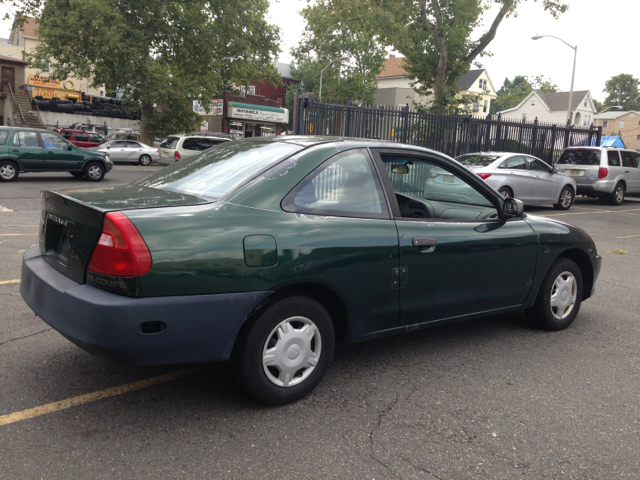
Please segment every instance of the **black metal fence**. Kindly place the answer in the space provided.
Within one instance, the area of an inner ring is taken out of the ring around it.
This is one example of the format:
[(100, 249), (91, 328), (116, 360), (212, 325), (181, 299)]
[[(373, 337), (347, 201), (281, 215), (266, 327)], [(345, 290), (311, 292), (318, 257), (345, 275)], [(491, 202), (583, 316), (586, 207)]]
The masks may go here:
[(466, 115), (447, 116), (414, 112), (409, 107), (387, 108), (360, 107), (354, 104), (342, 105), (314, 103), (312, 95), (298, 94), (295, 107), (294, 134), (340, 136), (377, 139), (413, 144), (436, 150), (453, 157), (467, 153), (486, 151), (501, 151), (532, 154), (552, 165), (567, 146), (600, 144), (603, 127), (586, 127), (564, 126), (540, 122), (536, 119), (532, 122), (507, 119)]

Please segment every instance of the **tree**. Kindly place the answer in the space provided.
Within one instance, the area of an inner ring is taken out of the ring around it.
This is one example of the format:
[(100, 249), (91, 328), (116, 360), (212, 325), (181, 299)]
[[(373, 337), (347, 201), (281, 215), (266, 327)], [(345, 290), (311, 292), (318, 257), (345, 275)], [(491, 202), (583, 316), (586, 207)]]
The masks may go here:
[(621, 74), (611, 78), (610, 80), (606, 81), (604, 92), (608, 94), (604, 102), (604, 107), (622, 106), (622, 110), (640, 110), (640, 94), (639, 90), (640, 80), (634, 77), (630, 74)]
[(536, 76), (532, 79), (526, 76), (518, 75), (512, 81), (506, 78), (502, 87), (498, 90), (496, 99), (491, 103), (491, 114), (495, 114), (500, 111), (516, 107), (522, 100), (534, 90), (546, 92), (557, 92), (559, 87), (550, 80), (540, 75)]
[(292, 72), (295, 79), (299, 81), (306, 92), (318, 93), (320, 73), (332, 60), (350, 56), (351, 62), (336, 62), (323, 72), (323, 101), (344, 102), (349, 98), (362, 100), (366, 104), (373, 104), (377, 83), (376, 77), (381, 70), (386, 54), (385, 47), (381, 41), (381, 35), (375, 30), (375, 26), (362, 21), (364, 3), (355, 3), (349, 10), (350, 21), (333, 21), (331, 0), (319, 0), (315, 5), (304, 8), (301, 13), (308, 26), (298, 47), (292, 49), (293, 57), (297, 65)]
[(278, 29), (266, 23), (265, 16), (269, 4), (266, 0), (102, 0), (14, 0), (13, 4), (20, 7), (24, 15), (35, 15), (40, 25), (38, 34), (44, 41), (29, 60), (32, 65), (39, 66), (46, 59), (53, 58), (51, 76), (61, 78), (72, 76), (91, 79), (92, 85), (123, 86), (127, 103), (142, 112), (142, 140), (150, 144), (152, 135), (192, 129), (200, 119), (192, 110), (191, 99), (198, 99), (207, 106), (212, 96), (230, 88), (234, 84), (247, 84), (249, 80), (276, 79), (276, 71), (270, 58), (278, 49)]
[[(392, 46), (407, 58), (407, 70), (417, 92), (432, 99), (429, 109), (436, 113), (452, 112), (459, 103), (457, 82), (481, 56), (488, 55), (486, 49), (495, 37), (498, 28), (504, 18), (517, 15), (517, 8), (524, 0), (326, 0), (327, 16), (332, 25), (360, 24), (378, 33), (380, 44)], [(541, 4), (543, 8), (556, 18), (569, 8), (559, 0), (531, 0)], [(473, 32), (482, 24), (489, 6), (494, 4), (500, 6), (496, 16), (489, 22), (490, 26), (478, 39), (472, 39)]]

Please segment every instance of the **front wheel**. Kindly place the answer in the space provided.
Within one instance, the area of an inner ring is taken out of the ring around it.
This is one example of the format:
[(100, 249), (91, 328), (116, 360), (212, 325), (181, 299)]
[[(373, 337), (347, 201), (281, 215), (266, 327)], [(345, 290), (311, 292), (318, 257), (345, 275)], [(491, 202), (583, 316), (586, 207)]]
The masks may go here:
[(280, 405), (296, 401), (306, 396), (320, 383), (330, 364), (335, 344), (335, 336), (332, 320), (324, 307), (313, 299), (301, 296), (295, 296), (282, 299), (267, 307), (262, 313), (245, 325), (237, 341), (232, 358), (232, 365), (236, 378), (243, 389), (262, 402), (275, 405)]
[(551, 267), (542, 283), (534, 307), (526, 313), (536, 324), (542, 328), (550, 330), (561, 330), (571, 325), (578, 313), (581, 305), (583, 284), (581, 271), (574, 261), (564, 258), (559, 258)]
[(566, 186), (561, 191), (558, 199), (558, 203), (553, 205), (555, 209), (562, 210), (568, 210), (571, 206), (574, 200), (574, 196), (573, 191), (571, 187)]
[(104, 167), (100, 163), (96, 162), (89, 162), (86, 166), (83, 172), (85, 180), (96, 182), (101, 181), (106, 173)]
[(139, 164), (143, 166), (147, 166), (151, 165), (152, 161), (151, 157), (150, 156), (145, 154), (146, 155), (142, 155), (139, 159)]

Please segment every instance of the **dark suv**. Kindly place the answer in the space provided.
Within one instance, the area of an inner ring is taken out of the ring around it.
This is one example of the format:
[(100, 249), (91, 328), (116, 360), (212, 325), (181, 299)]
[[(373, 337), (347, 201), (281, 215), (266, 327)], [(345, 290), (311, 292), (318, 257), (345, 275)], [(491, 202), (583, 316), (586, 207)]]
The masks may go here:
[(17, 179), (20, 172), (50, 172), (67, 171), (76, 177), (83, 177), (89, 181), (100, 181), (113, 166), (108, 155), (97, 152), (76, 147), (56, 133), (47, 130), (11, 127), (0, 127), (0, 181), (10, 182)]

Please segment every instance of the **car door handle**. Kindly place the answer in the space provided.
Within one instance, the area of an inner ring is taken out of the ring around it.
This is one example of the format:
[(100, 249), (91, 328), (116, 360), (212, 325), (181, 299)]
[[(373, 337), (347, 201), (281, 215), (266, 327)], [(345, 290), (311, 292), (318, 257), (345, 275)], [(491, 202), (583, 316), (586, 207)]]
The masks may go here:
[(412, 242), (414, 246), (423, 247), (436, 246), (438, 242), (437, 241), (436, 239), (430, 238), (421, 238), (415, 237)]
[(629, 173), (631, 172), (627, 170), (626, 172), (625, 170), (625, 173)]
[(15, 149), (11, 151), (14, 153), (19, 153), (19, 150)]

